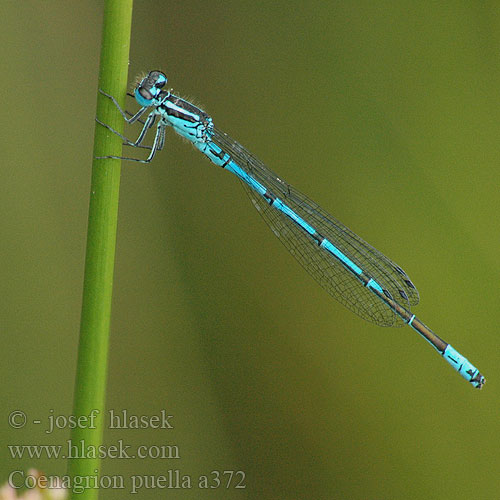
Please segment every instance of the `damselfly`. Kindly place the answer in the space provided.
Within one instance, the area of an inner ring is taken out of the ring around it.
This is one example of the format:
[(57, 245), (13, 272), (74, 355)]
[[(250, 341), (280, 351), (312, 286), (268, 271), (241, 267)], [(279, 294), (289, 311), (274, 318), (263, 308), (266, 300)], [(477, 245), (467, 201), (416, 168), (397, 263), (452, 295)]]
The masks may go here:
[(102, 157), (149, 163), (164, 146), (167, 126), (188, 140), (215, 164), (236, 175), (242, 182), (251, 200), (273, 232), (300, 263), (330, 294), (359, 316), (380, 326), (399, 326), (408, 324), (434, 347), (452, 367), (476, 388), (483, 387), (485, 379), (469, 361), (433, 332), (409, 310), (420, 301), (417, 289), (402, 268), (367, 243), (311, 200), (281, 179), (237, 142), (218, 129), (209, 115), (191, 103), (163, 89), (167, 81), (165, 74), (159, 71), (152, 71), (136, 85), (134, 96), (141, 108), (129, 118), (111, 95), (100, 92), (113, 101), (127, 123), (134, 123), (150, 110), (137, 139), (134, 143), (112, 128), (98, 120), (100, 124), (121, 137), (127, 146), (150, 148), (141, 144), (148, 131), (158, 118), (154, 140), (146, 159), (111, 156)]

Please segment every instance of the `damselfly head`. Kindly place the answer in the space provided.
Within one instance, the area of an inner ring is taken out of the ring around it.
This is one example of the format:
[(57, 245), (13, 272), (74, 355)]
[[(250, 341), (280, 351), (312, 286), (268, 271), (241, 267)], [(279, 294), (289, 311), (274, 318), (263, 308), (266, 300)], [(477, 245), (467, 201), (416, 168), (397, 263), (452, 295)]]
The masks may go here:
[(159, 71), (151, 71), (140, 81), (135, 90), (135, 97), (139, 104), (144, 107), (150, 106), (153, 104), (153, 100), (158, 98), (167, 81), (167, 78), (165, 74)]

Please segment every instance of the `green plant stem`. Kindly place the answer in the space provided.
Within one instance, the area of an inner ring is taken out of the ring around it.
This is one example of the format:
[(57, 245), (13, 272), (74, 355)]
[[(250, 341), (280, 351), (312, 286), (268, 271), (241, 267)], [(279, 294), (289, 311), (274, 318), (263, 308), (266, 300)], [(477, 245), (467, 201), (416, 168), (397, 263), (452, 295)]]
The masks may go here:
[[(97, 160), (93, 160), (86, 256), (80, 334), (74, 402), (74, 416), (82, 418), (72, 431), (71, 440), (73, 445), (83, 446), (85, 450), (98, 449), (102, 442), (105, 419), (105, 401), (110, 320), (120, 177), (120, 160)], [(133, 0), (105, 0), (99, 80), (99, 87), (117, 98), (122, 106), (126, 91)], [(94, 156), (121, 155), (121, 139), (96, 123), (94, 150)], [(72, 477), (93, 477), (99, 474), (100, 458), (70, 458), (69, 473)], [(109, 100), (99, 94), (97, 104), (97, 116), (117, 130), (123, 131), (123, 119)], [(97, 498), (98, 489), (90, 488), (79, 494), (72, 492), (72, 498), (84, 500)], [(98, 414), (95, 420), (89, 419), (92, 414)]]

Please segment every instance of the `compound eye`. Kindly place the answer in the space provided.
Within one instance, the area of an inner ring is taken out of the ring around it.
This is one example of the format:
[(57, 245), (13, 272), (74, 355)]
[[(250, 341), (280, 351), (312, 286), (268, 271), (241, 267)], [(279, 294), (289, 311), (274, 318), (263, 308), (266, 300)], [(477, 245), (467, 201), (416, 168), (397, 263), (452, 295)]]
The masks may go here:
[(153, 99), (153, 97), (151, 93), (145, 88), (143, 87), (139, 87), (138, 90), (138, 92), (143, 99), (147, 101), (149, 101)]
[(155, 87), (159, 89), (163, 88), (165, 85), (167, 81), (167, 77), (166, 76), (163, 72), (155, 70), (156, 71), (151, 71), (148, 75), (146, 79), (151, 87)]
[(135, 97), (137, 101), (141, 106), (145, 107), (152, 106), (153, 96), (146, 88), (142, 86), (139, 86), (135, 91)]
[(159, 72), (158, 72), (156, 80), (155, 85), (158, 89), (162, 89), (165, 85), (167, 81), (167, 80), (166, 76), (163, 73)]

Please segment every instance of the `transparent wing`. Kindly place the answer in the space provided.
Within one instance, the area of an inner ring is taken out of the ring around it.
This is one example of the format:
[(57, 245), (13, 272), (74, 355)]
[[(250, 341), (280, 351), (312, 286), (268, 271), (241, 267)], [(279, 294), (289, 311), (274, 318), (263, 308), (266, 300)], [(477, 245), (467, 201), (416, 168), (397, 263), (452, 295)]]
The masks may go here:
[[(212, 140), (233, 158), (239, 166), (251, 175), (332, 243), (367, 274), (372, 278), (396, 301), (408, 310), (419, 302), (418, 292), (408, 276), (400, 267), (363, 240), (353, 232), (307, 197), (282, 180), (242, 146), (222, 132), (214, 128)], [(319, 248), (316, 242), (280, 211), (272, 207), (246, 184), (241, 182), (254, 205), (273, 232), (306, 270), (313, 277), (334, 297), (352, 311), (364, 319), (381, 326), (401, 326), (405, 323), (399, 316), (367, 288), (333, 256)]]

